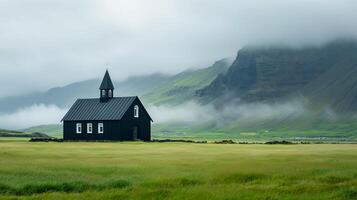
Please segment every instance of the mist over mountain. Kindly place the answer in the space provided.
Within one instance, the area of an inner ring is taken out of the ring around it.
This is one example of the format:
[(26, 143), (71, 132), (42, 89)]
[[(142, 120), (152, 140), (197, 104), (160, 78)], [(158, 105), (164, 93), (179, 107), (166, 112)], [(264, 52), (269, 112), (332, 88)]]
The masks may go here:
[[(352, 137), (357, 135), (355, 123), (357, 108), (357, 42), (353, 40), (336, 40), (320, 46), (307, 46), (299, 48), (295, 48), (280, 46), (249, 46), (240, 50), (235, 60), (226, 73), (221, 73), (207, 86), (196, 91), (195, 102), (172, 107), (157, 108), (153, 111), (159, 111), (167, 114), (167, 125), (157, 126), (157, 131), (172, 134), (179, 132), (194, 133), (212, 132), (216, 134), (228, 133), (227, 137), (238, 136), (247, 132), (255, 137), (265, 136), (270, 138), (275, 136), (282, 137)], [(193, 116), (198, 116), (199, 120), (189, 123), (184, 116), (188, 112)]]
[(357, 2), (353, 0), (328, 0), (301, 1), (272, 0), (263, 3), (259, 0), (154, 0), (150, 1), (140, 0), (123, 1), (119, 0), (84, 0), (68, 1), (54, 0), (50, 1), (40, 0), (27, 1), (19, 0), (2, 0), (0, 8), (0, 21), (3, 32), (0, 36), (0, 92), (0, 97), (19, 95), (36, 91), (44, 91), (50, 88), (67, 84), (96, 78), (109, 64), (112, 79), (119, 80), (134, 76), (156, 73), (176, 74), (192, 66), (206, 66), (220, 58), (234, 55), (237, 50), (247, 45), (256, 44), (283, 44), (300, 47), (309, 44), (319, 45), (336, 38), (349, 37), (357, 38), (356, 18)]
[(214, 102), (218, 103), (222, 101), (238, 101), (242, 103), (265, 102), (277, 102), (299, 97), (309, 101), (312, 104), (324, 105), (341, 112), (353, 112), (357, 111), (357, 91), (356, 87), (357, 79), (357, 42), (354, 40), (337, 40), (321, 46), (297, 48), (281, 47), (246, 47), (240, 50), (235, 61), (226, 73), (219, 76), (208, 86), (197, 92), (203, 102)]
[[(10, 97), (0, 99), (0, 127), (11, 129), (18, 128), (22, 128), (44, 124), (53, 123), (59, 123), (60, 119), (73, 103), (79, 98), (98, 98), (99, 92), (100, 79), (89, 80), (73, 83), (63, 87), (56, 87), (42, 93), (35, 93), (27, 95)], [(123, 81), (114, 81), (115, 89), (114, 96), (140, 96), (143, 102), (149, 107), (152, 105), (160, 105), (164, 104), (171, 105), (177, 105), (196, 98), (196, 91), (205, 87), (216, 78), (218, 74), (225, 72), (232, 63), (232, 59), (223, 59), (216, 62), (212, 65), (206, 68), (193, 70), (187, 70), (181, 73), (174, 75), (155, 74), (131, 77)]]
[[(3, 112), (9, 113), (21, 108), (27, 107), (36, 104), (55, 105), (61, 108), (69, 108), (77, 98), (97, 98), (99, 94), (100, 79), (93, 79), (74, 83), (61, 87), (52, 88), (45, 92), (39, 93), (41, 92), (26, 95), (9, 97), (4, 98), (0, 99), (0, 113)], [(152, 88), (160, 84), (169, 78), (169, 75), (157, 74), (151, 74), (153, 75), (131, 77), (123, 81), (118, 81), (114, 82), (115, 86), (116, 86), (115, 95), (125, 96), (136, 95), (141, 95)]]
[[(191, 132), (218, 132), (236, 134), (247, 131), (255, 133), (270, 134), (277, 131), (281, 134), (294, 135), (330, 135), (349, 136), (357, 134), (353, 125), (357, 108), (357, 42), (353, 40), (337, 40), (320, 46), (308, 46), (296, 48), (281, 46), (249, 46), (240, 50), (234, 62), (229, 59), (223, 59), (206, 68), (186, 71), (172, 76), (159, 74), (145, 76), (133, 77), (121, 82), (115, 82), (115, 95), (119, 96), (132, 95), (139, 95), (155, 121), (154, 130), (155, 134)], [(55, 105), (61, 108), (68, 108), (76, 98), (97, 97), (100, 80), (88, 80), (63, 87), (51, 89), (44, 93), (21, 97), (14, 97), (0, 100), (0, 107), (11, 112), (19, 108), (36, 104)], [(50, 126), (56, 133), (60, 133), (60, 126)], [(37, 127), (28, 130), (46, 130), (46, 126)], [(25, 109), (25, 115), (20, 112), (18, 116), (29, 116), (29, 109)], [(9, 102), (23, 102), (18, 105)], [(11, 119), (17, 118), (13, 115)]]

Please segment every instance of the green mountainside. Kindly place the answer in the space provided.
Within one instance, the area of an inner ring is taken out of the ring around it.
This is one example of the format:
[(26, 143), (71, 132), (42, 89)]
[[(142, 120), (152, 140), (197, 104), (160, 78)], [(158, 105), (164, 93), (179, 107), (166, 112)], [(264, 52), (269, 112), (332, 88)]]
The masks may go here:
[(216, 62), (211, 66), (207, 68), (195, 70), (185, 71), (171, 77), (165, 81), (153, 88), (148, 92), (142, 96), (143, 101), (149, 104), (159, 105), (164, 104), (177, 105), (193, 99), (196, 97), (196, 91), (205, 87), (209, 85), (218, 75), (226, 72), (231, 63), (229, 59), (223, 59)]
[[(331, 108), (336, 112), (340, 114), (350, 114), (354, 115), (357, 110), (357, 47), (351, 56), (345, 60), (338, 66), (332, 68), (320, 76), (316, 79), (312, 81), (304, 87), (302, 92), (305, 96), (309, 98), (310, 102), (315, 106), (320, 107), (325, 107), (327, 106)], [(313, 102), (318, 102), (318, 105), (317, 105)]]
[[(140, 96), (145, 103), (158, 105), (164, 103), (179, 103), (194, 97), (196, 90), (200, 89), (208, 85), (211, 81), (215, 79), (218, 74), (225, 72), (231, 63), (230, 63), (229, 59), (222, 59), (210, 67), (202, 69), (185, 71), (176, 75), (172, 75), (154, 74), (130, 77), (123, 81), (115, 81), (114, 83), (116, 96)], [(8, 97), (0, 99), (0, 113), (10, 113), (20, 108), (31, 106), (37, 104), (55, 105), (61, 108), (68, 108), (79, 98), (93, 98), (98, 97), (99, 91), (100, 79), (96, 79), (73, 83), (62, 87), (56, 87), (42, 93), (36, 93), (20, 96)]]
[[(214, 104), (218, 107), (223, 107), (230, 102), (235, 105), (234, 109), (241, 110), (243, 116), (238, 116), (230, 121), (225, 122), (224, 126), (201, 126), (201, 131), (207, 129), (213, 132), (236, 133), (253, 133), (254, 137), (262, 136), (273, 137), (277, 136), (284, 137), (357, 137), (356, 117), (357, 107), (357, 41), (340, 40), (318, 47), (307, 47), (298, 49), (284, 48), (256, 48), (248, 47), (239, 51), (237, 58), (225, 75), (218, 76), (209, 86), (197, 92), (202, 102)], [(244, 116), (247, 113), (254, 114), (253, 116)], [(270, 115), (266, 115), (270, 112), (274, 113)]]
[(21, 131), (29, 133), (38, 132), (42, 133), (46, 133), (48, 135), (61, 138), (62, 136), (63, 138), (63, 129), (61, 124), (49, 124), (47, 125), (41, 125), (35, 126), (20, 130)]
[[(238, 98), (246, 102), (280, 101), (284, 98), (297, 94), (306, 96), (307, 98), (321, 96), (314, 99), (325, 100), (329, 101), (330, 97), (337, 97), (342, 101), (349, 105), (353, 99), (347, 100), (341, 98), (352, 98), (351, 94), (355, 92), (353, 87), (357, 79), (354, 75), (357, 65), (357, 43), (354, 41), (344, 41), (336, 41), (320, 47), (309, 47), (297, 49), (277, 47), (264, 48), (250, 47), (244, 48), (239, 51), (237, 58), (225, 75), (220, 76), (216, 79), (207, 87), (199, 91), (200, 96), (204, 99), (218, 100), (229, 94), (229, 98), (234, 99)], [(333, 105), (338, 104), (337, 99), (330, 102)], [(352, 108), (356, 110), (357, 106)]]
[[(27, 95), (10, 97), (0, 99), (0, 112), (6, 113), (10, 113), (20, 108), (31, 106), (37, 104), (55, 105), (61, 108), (68, 108), (74, 103), (76, 99), (81, 98), (93, 98), (98, 97), (99, 93), (99, 86), (101, 81), (99, 78), (94, 80), (90, 80), (78, 82), (67, 85), (63, 87), (58, 87), (50, 89), (48, 91), (40, 93), (35, 93)], [(126, 80), (122, 81), (118, 81), (114, 82), (115, 88), (115, 95), (120, 96), (141, 95), (152, 88), (156, 86), (161, 84), (169, 78), (169, 76), (160, 74), (154, 74), (150, 75), (131, 77)]]

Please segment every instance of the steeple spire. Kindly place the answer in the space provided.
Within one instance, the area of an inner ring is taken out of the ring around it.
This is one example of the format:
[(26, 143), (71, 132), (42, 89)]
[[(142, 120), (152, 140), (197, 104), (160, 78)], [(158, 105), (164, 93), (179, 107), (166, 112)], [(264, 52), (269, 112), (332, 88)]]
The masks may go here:
[(109, 74), (108, 70), (106, 70), (105, 74), (99, 89), (102, 90), (110, 90), (108, 89), (114, 90), (114, 87)]
[(108, 71), (107, 69), (105, 73), (105, 74), (99, 89), (100, 89), (100, 101), (102, 102), (106, 102), (110, 100), (113, 96), (114, 87)]

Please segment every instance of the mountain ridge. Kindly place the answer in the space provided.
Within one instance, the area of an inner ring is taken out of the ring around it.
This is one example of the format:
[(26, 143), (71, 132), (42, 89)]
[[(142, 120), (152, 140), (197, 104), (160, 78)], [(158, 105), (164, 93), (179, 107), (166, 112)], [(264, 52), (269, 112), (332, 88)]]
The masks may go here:
[[(228, 94), (229, 98), (233, 99), (238, 99), (244, 102), (271, 102), (278, 101), (295, 96), (302, 96), (313, 102), (324, 102), (338, 111), (345, 112), (351, 109), (357, 112), (357, 88), (355, 87), (357, 82), (357, 41), (346, 41), (342, 40), (329, 43), (323, 46), (315, 47), (310, 47), (303, 49), (265, 48), (261, 49), (247, 47), (240, 50), (235, 61), (225, 74), (219, 76), (208, 86), (197, 92), (201, 99), (208, 99), (206, 102), (218, 101)], [(332, 94), (338, 94), (339, 99), (333, 100)], [(318, 97), (319, 92), (323, 98)], [(345, 102), (339, 106), (339, 102)], [(224, 97), (224, 102), (228, 99)]]
[[(177, 92), (181, 92), (187, 98), (194, 98), (195, 90), (203, 87), (212, 80), (220, 73), (225, 71), (229, 67), (230, 63), (229, 59), (221, 59), (209, 67), (200, 69), (187, 70), (177, 74), (171, 75), (156, 73), (147, 75), (135, 76), (130, 77), (122, 81), (114, 81), (115, 88), (114, 95), (117, 96), (139, 96), (143, 97), (143, 103), (150, 104), (170, 103), (177, 100), (175, 98)], [(55, 105), (61, 108), (69, 108), (77, 98), (96, 98), (99, 94), (100, 79), (90, 79), (69, 84), (62, 87), (55, 87), (43, 92), (39, 92), (23, 95), (10, 97), (0, 98), (0, 113), (10, 113), (22, 108), (28, 107), (36, 104)]]

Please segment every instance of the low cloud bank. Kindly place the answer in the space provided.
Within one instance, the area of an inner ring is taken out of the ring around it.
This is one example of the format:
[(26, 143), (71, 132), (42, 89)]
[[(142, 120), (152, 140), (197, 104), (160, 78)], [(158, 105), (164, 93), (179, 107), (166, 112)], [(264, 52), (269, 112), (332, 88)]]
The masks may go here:
[(35, 104), (29, 107), (19, 109), (13, 113), (0, 114), (0, 128), (7, 129), (18, 129), (27, 128), (33, 126), (45, 124), (55, 124), (59, 123), (61, 119), (64, 115), (68, 109), (62, 109), (54, 105)]
[[(237, 103), (239, 104), (228, 103), (219, 109), (210, 104), (206, 105), (202, 105), (194, 101), (175, 106), (161, 105), (163, 106), (154, 106), (148, 107), (148, 111), (156, 124), (165, 123), (172, 123), (192, 125), (197, 125), (205, 123), (211, 123), (217, 126), (224, 126), (236, 120), (243, 120), (256, 121), (267, 120), (292, 118), (312, 114), (312, 112), (304, 105), (303, 101), (297, 100), (293, 100), (280, 103)], [(35, 104), (29, 107), (19, 109), (13, 113), (6, 113), (0, 114), (0, 128), (7, 129), (19, 129), (26, 128), (38, 125), (49, 124), (58, 124), (67, 111), (69, 109), (62, 109), (54, 105)], [(330, 120), (338, 118), (332, 109), (326, 109), (326, 111), (322, 113), (323, 117)]]
[(239, 119), (248, 120), (258, 120), (284, 118), (292, 116), (300, 116), (309, 112), (308, 111), (302, 102), (297, 100), (280, 103), (269, 104), (261, 103), (231, 104), (228, 104), (217, 110), (213, 105), (201, 105), (193, 101), (177, 106), (153, 106), (148, 109), (151, 115), (156, 123), (175, 123), (198, 124), (202, 123), (213, 122), (219, 125), (225, 124)]

